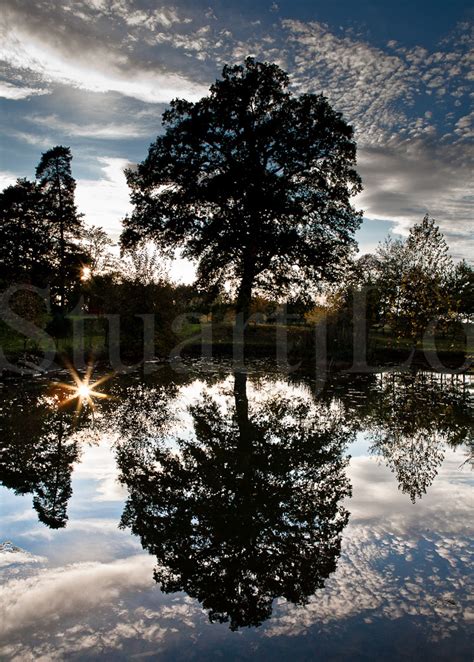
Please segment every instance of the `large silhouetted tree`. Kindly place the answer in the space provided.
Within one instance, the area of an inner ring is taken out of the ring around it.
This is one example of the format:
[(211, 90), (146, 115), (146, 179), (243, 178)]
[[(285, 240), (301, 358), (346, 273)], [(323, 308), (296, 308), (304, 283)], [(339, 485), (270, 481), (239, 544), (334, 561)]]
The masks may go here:
[(74, 240), (80, 238), (82, 227), (82, 221), (75, 204), (75, 180), (72, 175), (71, 168), (72, 153), (68, 147), (57, 146), (43, 153), (36, 170), (36, 178), (42, 194), (42, 212), (49, 225), (49, 232), (55, 243), (57, 259), (58, 285), (59, 300), (61, 309), (65, 307), (66, 297), (66, 285), (71, 272), (78, 273), (80, 258), (80, 251)]
[(145, 239), (155, 239), (163, 249), (181, 248), (185, 257), (197, 260), (199, 283), (209, 292), (218, 292), (226, 281), (236, 285), (238, 310), (247, 317), (252, 291), (256, 289), (282, 294), (299, 286), (307, 293), (309, 284), (335, 277), (353, 245), (353, 234), (362, 219), (350, 204), (350, 197), (361, 190), (361, 181), (355, 170), (356, 150), (352, 129), (321, 95), (310, 94), (294, 95), (288, 91), (288, 75), (274, 64), (261, 63), (248, 58), (243, 66), (225, 66), (221, 79), (211, 86), (209, 95), (194, 103), (175, 99), (163, 116), (164, 133), (151, 145), (148, 156), (138, 167), (127, 171), (134, 211), (124, 222), (122, 246), (130, 247)]
[(282, 596), (295, 604), (305, 603), (335, 569), (340, 550), (341, 536), (349, 515), (340, 501), (350, 494), (343, 454), (348, 438), (347, 430), (334, 412), (320, 412), (307, 401), (276, 396), (249, 403), (245, 373), (236, 373), (233, 397), (225, 407), (209, 394), (189, 408), (195, 433), (173, 441), (164, 435), (138, 435), (122, 441), (118, 450), (121, 479), (130, 492), (121, 522), (140, 537), (143, 547), (158, 558), (154, 576), (164, 591), (171, 592), (183, 590), (200, 601), (213, 621), (230, 622), (230, 628), (258, 625), (271, 616), (274, 597)]

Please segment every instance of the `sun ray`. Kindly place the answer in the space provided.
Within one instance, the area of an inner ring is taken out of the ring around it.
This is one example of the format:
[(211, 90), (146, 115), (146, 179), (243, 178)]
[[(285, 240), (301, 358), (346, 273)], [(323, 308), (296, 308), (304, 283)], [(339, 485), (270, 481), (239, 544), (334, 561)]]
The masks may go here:
[(113, 374), (108, 374), (103, 376), (91, 384), (90, 382), (93, 372), (93, 365), (89, 364), (82, 379), (78, 373), (72, 365), (67, 366), (70, 374), (74, 383), (56, 382), (54, 386), (63, 390), (71, 392), (65, 398), (59, 401), (58, 406), (61, 408), (76, 400), (75, 417), (78, 417), (85, 403), (94, 413), (95, 407), (94, 399), (106, 399), (111, 396), (95, 389), (113, 376)]

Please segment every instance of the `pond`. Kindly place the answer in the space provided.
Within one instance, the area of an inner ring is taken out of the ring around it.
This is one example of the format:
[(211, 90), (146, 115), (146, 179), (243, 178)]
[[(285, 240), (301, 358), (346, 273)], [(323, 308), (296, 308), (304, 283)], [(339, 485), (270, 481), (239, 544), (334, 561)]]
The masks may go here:
[(472, 380), (468, 375), (445, 375), (423, 372), (332, 375), (323, 382), (274, 370), (256, 362), (238, 371), (223, 361), (172, 366), (159, 364), (118, 376), (92, 375), (98, 386), (80, 389), (68, 372), (3, 383), (1, 389), (0, 491), (0, 658), (7, 660), (94, 659), (126, 660), (151, 657), (162, 660), (376, 660), (470, 660), (474, 617), (472, 573)]

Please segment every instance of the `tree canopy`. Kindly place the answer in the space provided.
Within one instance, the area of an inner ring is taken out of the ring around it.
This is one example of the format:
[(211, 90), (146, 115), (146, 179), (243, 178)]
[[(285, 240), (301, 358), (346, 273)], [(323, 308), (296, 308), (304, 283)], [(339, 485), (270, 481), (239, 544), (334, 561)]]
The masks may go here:
[(0, 282), (5, 285), (17, 282), (32, 284), (43, 286), (47, 284), (51, 270), (50, 266), (51, 252), (51, 240), (45, 228), (44, 220), (41, 211), (41, 192), (36, 184), (25, 179), (18, 179), (15, 184), (4, 189), (0, 194)]
[(262, 63), (248, 57), (244, 65), (225, 66), (221, 78), (211, 86), (209, 95), (194, 103), (179, 99), (173, 101), (163, 116), (164, 131), (150, 147), (148, 157), (137, 167), (126, 172), (134, 209), (130, 217), (125, 218), (121, 244), (127, 248), (147, 239), (153, 239), (165, 250), (181, 249), (184, 256), (198, 261), (198, 281), (207, 291), (217, 293), (227, 281), (236, 285), (238, 309), (247, 313), (252, 291), (256, 289), (281, 295), (291, 290), (308, 291), (308, 285), (336, 278), (341, 264), (354, 246), (353, 234), (360, 224), (361, 216), (350, 204), (350, 197), (361, 190), (361, 181), (355, 170), (356, 148), (352, 129), (322, 95), (306, 94), (296, 96), (290, 92), (288, 75), (275, 64)]

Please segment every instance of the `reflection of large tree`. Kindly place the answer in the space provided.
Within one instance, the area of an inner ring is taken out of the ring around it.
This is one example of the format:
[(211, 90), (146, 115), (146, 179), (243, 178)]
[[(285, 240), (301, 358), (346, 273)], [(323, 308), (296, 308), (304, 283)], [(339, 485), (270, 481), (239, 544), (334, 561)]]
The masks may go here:
[(469, 391), (464, 380), (451, 376), (443, 376), (426, 373), (391, 373), (380, 377), (377, 390), (370, 399), (372, 405), (368, 420), (373, 452), (383, 457), (389, 467), (395, 474), (403, 492), (408, 494), (413, 502), (424, 494), (433, 481), (444, 458), (447, 444), (455, 447), (461, 444), (472, 444), (472, 414)]
[(144, 449), (142, 436), (137, 446), (127, 441), (118, 451), (123, 483), (129, 488), (129, 496), (121, 522), (140, 537), (143, 547), (157, 557), (156, 579), (167, 592), (183, 590), (200, 600), (212, 620), (230, 623), (231, 628), (260, 624), (271, 615), (273, 598), (281, 596), (294, 603), (304, 603), (335, 569), (340, 549), (341, 534), (349, 515), (340, 502), (350, 491), (344, 471), (345, 463), (342, 454), (348, 436), (335, 415), (323, 415), (307, 402), (280, 397), (262, 398), (251, 407), (246, 392), (246, 375), (235, 374), (234, 401), (229, 401), (224, 409), (208, 394), (190, 408), (193, 429), (188, 438), (175, 439), (174, 450), (155, 438)]
[(72, 493), (71, 482), (72, 465), (79, 457), (78, 445), (73, 436), (73, 420), (70, 413), (60, 410), (49, 402), (41, 399), (36, 407), (31, 406), (30, 394), (27, 399), (11, 404), (10, 415), (3, 420), (4, 440), (0, 449), (0, 482), (18, 494), (33, 493), (33, 506), (37, 512), (39, 520), (51, 528), (63, 528), (67, 520), (67, 505)]

